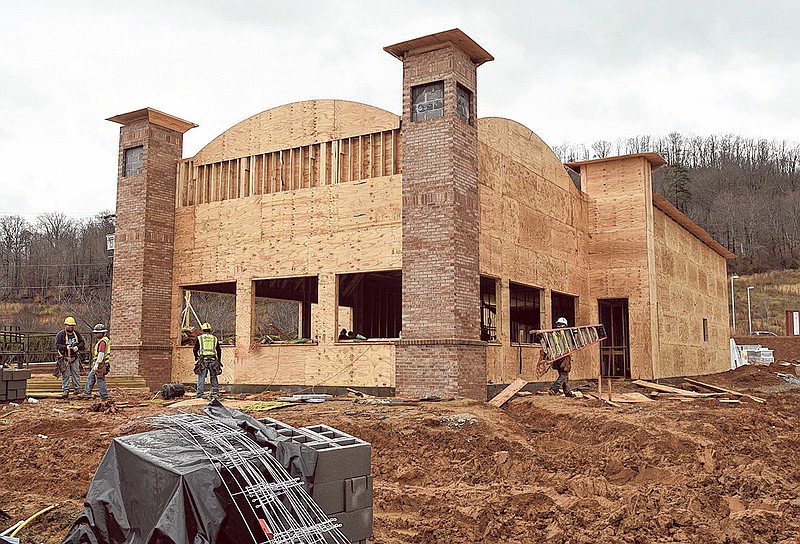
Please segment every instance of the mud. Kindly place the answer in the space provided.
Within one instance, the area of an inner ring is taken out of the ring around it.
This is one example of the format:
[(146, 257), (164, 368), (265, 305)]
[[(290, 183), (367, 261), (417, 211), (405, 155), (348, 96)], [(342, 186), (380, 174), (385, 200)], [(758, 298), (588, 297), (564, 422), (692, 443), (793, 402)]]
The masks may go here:
[[(747, 367), (700, 380), (765, 398), (765, 405), (744, 398), (738, 403), (722, 403), (715, 397), (687, 400), (659, 392), (656, 402), (610, 406), (600, 401), (535, 394), (510, 400), (502, 409), (466, 399), (410, 405), (388, 405), (370, 401), (339, 400), (252, 414), (273, 417), (295, 426), (325, 423), (369, 441), (373, 446), (375, 542), (387, 544), (418, 543), (548, 542), (557, 543), (800, 543), (800, 388), (777, 377), (775, 373), (794, 373), (794, 368), (776, 365)], [(112, 438), (148, 429), (147, 417), (173, 410), (149, 397), (114, 391), (116, 410), (92, 411), (92, 401), (45, 400), (12, 408), (6, 403), (0, 407), (0, 530), (54, 502), (60, 505), (20, 532), (24, 543), (58, 543), (78, 511), (96, 468)], [(614, 382), (614, 392), (649, 392), (628, 382)], [(278, 396), (272, 393), (258, 396), (260, 401)]]

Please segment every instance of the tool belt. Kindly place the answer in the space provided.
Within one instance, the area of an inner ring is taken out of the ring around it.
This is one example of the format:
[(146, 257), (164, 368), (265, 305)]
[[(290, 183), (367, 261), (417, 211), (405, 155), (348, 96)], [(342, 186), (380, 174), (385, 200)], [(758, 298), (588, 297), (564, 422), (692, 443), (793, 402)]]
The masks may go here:
[(194, 373), (198, 375), (205, 369), (210, 371), (214, 375), (219, 375), (223, 367), (222, 363), (214, 356), (201, 356), (196, 361), (194, 368)]
[(99, 363), (95, 372), (95, 375), (99, 378), (104, 378), (109, 373), (111, 369), (110, 364), (105, 361)]
[(70, 363), (65, 356), (59, 355), (56, 360), (56, 367), (52, 375), (58, 377), (64, 374), (69, 372), (70, 367)]

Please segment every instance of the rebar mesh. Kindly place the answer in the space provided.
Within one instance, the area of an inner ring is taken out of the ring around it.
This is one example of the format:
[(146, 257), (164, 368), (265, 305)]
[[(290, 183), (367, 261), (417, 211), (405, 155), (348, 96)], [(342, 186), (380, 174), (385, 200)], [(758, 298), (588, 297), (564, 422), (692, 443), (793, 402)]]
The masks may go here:
[(291, 476), (268, 449), (261, 447), (244, 432), (208, 417), (192, 414), (183, 413), (174, 415), (165, 415), (154, 418), (155, 426), (172, 428), (189, 443), (195, 445), (204, 453), (219, 476), (224, 489), (230, 496), (234, 507), (241, 517), (254, 544), (299, 544), (306, 543), (349, 544), (349, 540), (340, 531), (341, 524), (326, 515), (306, 491), (301, 480)]

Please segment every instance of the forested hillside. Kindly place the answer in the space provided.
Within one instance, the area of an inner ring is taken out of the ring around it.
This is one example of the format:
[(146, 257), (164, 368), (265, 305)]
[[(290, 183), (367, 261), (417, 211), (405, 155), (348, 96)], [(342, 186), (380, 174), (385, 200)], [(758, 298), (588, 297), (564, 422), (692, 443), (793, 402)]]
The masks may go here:
[(563, 162), (645, 152), (658, 152), (669, 163), (654, 174), (654, 191), (661, 194), (738, 257), (729, 263), (729, 271), (741, 274), (775, 269), (800, 267), (800, 144), (793, 142), (746, 138), (732, 135), (718, 136), (686, 136), (674, 132), (664, 137), (639, 136), (612, 142), (601, 140), (588, 147), (567, 143), (555, 147), (554, 151)]
[(114, 215), (108, 212), (102, 212), (87, 220), (74, 220), (61, 213), (40, 214), (33, 223), (16, 215), (0, 217), (0, 303), (0, 326), (17, 326), (27, 331), (50, 330), (60, 326), (65, 314), (74, 314), (83, 331), (99, 322), (107, 323), (110, 315), (110, 293), (112, 269), (112, 252), (106, 249), (106, 235), (114, 232)]

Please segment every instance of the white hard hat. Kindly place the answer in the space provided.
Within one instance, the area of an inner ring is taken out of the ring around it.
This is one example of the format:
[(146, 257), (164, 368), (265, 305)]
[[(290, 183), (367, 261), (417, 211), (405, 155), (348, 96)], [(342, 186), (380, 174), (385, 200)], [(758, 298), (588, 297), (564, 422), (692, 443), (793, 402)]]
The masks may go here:
[(559, 327), (564, 327), (568, 326), (568, 323), (566, 318), (564, 317), (559, 317), (556, 322), (556, 326)]

